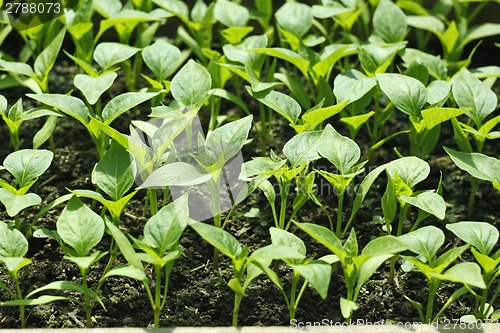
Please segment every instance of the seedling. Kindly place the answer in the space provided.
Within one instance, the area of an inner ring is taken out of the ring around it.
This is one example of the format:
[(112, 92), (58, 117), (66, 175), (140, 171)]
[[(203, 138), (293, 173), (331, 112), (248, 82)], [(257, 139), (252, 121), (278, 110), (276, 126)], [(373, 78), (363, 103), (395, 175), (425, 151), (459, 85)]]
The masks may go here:
[[(426, 226), (399, 237), (402, 243), (406, 245), (409, 250), (416, 254), (416, 256), (401, 255), (402, 258), (415, 266), (415, 268), (422, 272), (427, 280), (429, 289), (427, 304), (425, 310), (420, 302), (411, 299), (407, 296), (404, 297), (416, 308), (423, 323), (430, 323), (436, 321), (439, 316), (450, 306), (452, 302), (464, 295), (470, 287), (476, 287), (482, 289), (486, 288), (479, 265), (471, 262), (462, 262), (448, 268), (468, 247), (468, 245), (453, 248), (438, 256), (437, 252), (444, 243), (445, 239), (444, 233), (439, 229), (433, 226)], [(439, 285), (441, 281), (445, 281), (457, 283), (465, 285), (455, 291), (436, 314), (434, 316), (434, 304)]]

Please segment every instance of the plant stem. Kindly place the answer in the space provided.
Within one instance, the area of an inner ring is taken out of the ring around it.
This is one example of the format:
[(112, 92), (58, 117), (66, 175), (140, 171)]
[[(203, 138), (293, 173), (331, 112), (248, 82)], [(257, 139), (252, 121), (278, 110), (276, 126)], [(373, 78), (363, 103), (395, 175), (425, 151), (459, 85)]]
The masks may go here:
[(337, 220), (336, 231), (335, 233), (337, 237), (340, 237), (341, 233), (341, 229), (343, 214), (343, 202), (345, 193), (343, 189), (342, 192), (338, 194), (338, 201), (337, 216)]
[(238, 327), (238, 317), (240, 304), (242, 299), (242, 295), (238, 294), (240, 293), (235, 293), (234, 302), (233, 314), (232, 321), (232, 326), (236, 327), (237, 325)]
[[(15, 282), (16, 287), (17, 297), (20, 300), (24, 299), (23, 298), (22, 292), (17, 274), (18, 273), (13, 273), (12, 275)], [(25, 328), (26, 324), (25, 312), (25, 308), (24, 304), (19, 306), (20, 312), (21, 328)]]
[(155, 285), (155, 296), (154, 309), (153, 307), (154, 313), (154, 326), (155, 328), (159, 328), (159, 320), (161, 312), (161, 267), (160, 265), (156, 265), (154, 266), (156, 278)]
[(280, 191), (280, 211), (279, 215), (278, 228), (285, 230), (285, 222), (286, 214), (287, 202), (290, 186), (290, 181), (286, 181), (282, 183), (279, 183)]
[(158, 205), (157, 194), (155, 189), (148, 189), (147, 191), (147, 195), (149, 199), (149, 203), (151, 216), (154, 216), (158, 211)]
[(468, 210), (467, 215), (470, 220), (473, 216), (475, 199), (475, 196), (479, 187), (479, 180), (475, 178), (471, 177), (471, 191), (469, 196), (468, 205)]
[(430, 323), (431, 317), (432, 319), (432, 315), (434, 304), (434, 302), (439, 282), (432, 278), (429, 282), (429, 294), (427, 308), (426, 310), (425, 323)]
[(86, 328), (90, 328), (92, 326), (91, 317), (92, 308), (90, 304), (90, 301), (88, 293), (88, 287), (87, 283), (86, 270), (82, 269), (80, 269), (82, 277), (82, 285), (84, 289), (84, 300), (86, 316)]
[(16, 214), (15, 217), (15, 228), (20, 231), (21, 231), (20, 228), (20, 221), (19, 214)]

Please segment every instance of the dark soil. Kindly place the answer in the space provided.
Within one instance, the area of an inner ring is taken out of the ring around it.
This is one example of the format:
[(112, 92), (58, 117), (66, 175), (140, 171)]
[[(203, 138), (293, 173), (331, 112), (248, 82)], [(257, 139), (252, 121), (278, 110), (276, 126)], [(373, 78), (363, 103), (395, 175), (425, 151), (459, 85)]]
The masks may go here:
[[(161, 317), (161, 326), (230, 326), (233, 306), (233, 293), (227, 285), (232, 273), (229, 260), (221, 255), (221, 266), (214, 272), (211, 260), (214, 249), (205, 243), (193, 230), (187, 229), (180, 242), (185, 255), (176, 261), (170, 281), (169, 297)], [(63, 117), (59, 122), (55, 135), (55, 158), (49, 171), (43, 175), (33, 190), (43, 198), (45, 204), (67, 193), (67, 189), (94, 189), (90, 176), (97, 158), (93, 144), (85, 129), (78, 122)], [(417, 322), (419, 318), (416, 310), (403, 296), (424, 302), (427, 294), (426, 280), (417, 272), (404, 273), (398, 266), (395, 286), (388, 283), (389, 265), (383, 265), (363, 288), (358, 300), (361, 306), (352, 319), (368, 322), (386, 321)], [(135, 326), (150, 327), (153, 321), (153, 313), (144, 289), (137, 281), (121, 278), (110, 278), (103, 287), (100, 296), (106, 308), (96, 307), (92, 319), (95, 327)], [(63, 253), (55, 240), (31, 238), (28, 257), (34, 262), (20, 272), (24, 294), (47, 283), (58, 280), (80, 281), (79, 271), (73, 263), (62, 259)], [(468, 179), (441, 150), (436, 150), (428, 160), (431, 166), (431, 175), (419, 189), (436, 188), (442, 171), (444, 187), (444, 197), (449, 205), (445, 222), (430, 218), (423, 223), (443, 226), (447, 223), (466, 220), (466, 208), (470, 186)], [(242, 302), (239, 319), (240, 325), (289, 325), (289, 315), (282, 296), (275, 286), (265, 277), (260, 277), (251, 286)], [(238, 207), (227, 229), (252, 250), (270, 242), (268, 229), (274, 223), (265, 196), (254, 194)], [(297, 321), (313, 322), (325, 319), (340, 322), (344, 321), (339, 306), (340, 297), (346, 294), (341, 267), (332, 277), (328, 299), (322, 300), (311, 288), (307, 288), (296, 314)], [(76, 304), (60, 302), (27, 308), (27, 327), (84, 327), (85, 315)], [(383, 178), (372, 188), (353, 225), (361, 247), (373, 238), (384, 234), (379, 224), (372, 223), (373, 215), (381, 214), (379, 202), (385, 186)], [(482, 182), (477, 195), (474, 219), (498, 225), (499, 215), (496, 203), (500, 202), (500, 193), (487, 184)], [(142, 217), (144, 198), (139, 193), (127, 206), (122, 221), (122, 229), (137, 237), (142, 233), (142, 227), (147, 219)], [(297, 216), (298, 221), (312, 222), (328, 226), (328, 221), (321, 211), (309, 201)], [(280, 123), (275, 116), (276, 127), (284, 132), (275, 132), (266, 149), (273, 148), (279, 153), (282, 146), (294, 133), (286, 125)], [(474, 303), (472, 297), (466, 296), (447, 310), (443, 316), (455, 319), (470, 313)], [(16, 308), (0, 307), (0, 328), (19, 328), (19, 313)], [(391, 147), (407, 147), (406, 138), (399, 138), (377, 152), (376, 163), (381, 164), (395, 157)], [(42, 124), (39, 120), (24, 124), (21, 130), (23, 148), (29, 148), (32, 136)], [(52, 229), (63, 207), (56, 207), (37, 222), (37, 226)], [(329, 253), (326, 249), (311, 241), (309, 237), (293, 229), (308, 245), (308, 253), (317, 257)], [(131, 111), (117, 126), (125, 133), (130, 119), (146, 118), (148, 109)], [(247, 159), (253, 156), (261, 156), (259, 136), (254, 127), (252, 147), (245, 147), (244, 154)], [(12, 150), (6, 129), (0, 132), (0, 159), (4, 158)], [(443, 283), (437, 295), (436, 308), (445, 302), (456, 286)], [(65, 86), (73, 72), (61, 66), (56, 68), (55, 82)], [(89, 279), (91, 285), (96, 283), (107, 262), (106, 257), (93, 266)], [(332, 195), (319, 195), (332, 217), (336, 218), (336, 197)], [(442, 139), (447, 146), (454, 147), (451, 128), (443, 126)], [(290, 270), (281, 265), (280, 272), (286, 288), (290, 287)], [(9, 101), (14, 101), (26, 92), (18, 89), (4, 93)], [(261, 215), (257, 218), (248, 218), (243, 215), (252, 208), (259, 208)], [(0, 270), (0, 280), (13, 284), (9, 276)], [(104, 252), (109, 246), (109, 235), (98, 248)], [(500, 154), (495, 146), (490, 144), (488, 153)], [(34, 209), (22, 217), (27, 221), (33, 218)], [(0, 300), (8, 300), (8, 295), (0, 290)], [(10, 218), (2, 212), (0, 218), (5, 221)], [(456, 242), (446, 246), (457, 246)], [(454, 239), (448, 234), (447, 240)]]

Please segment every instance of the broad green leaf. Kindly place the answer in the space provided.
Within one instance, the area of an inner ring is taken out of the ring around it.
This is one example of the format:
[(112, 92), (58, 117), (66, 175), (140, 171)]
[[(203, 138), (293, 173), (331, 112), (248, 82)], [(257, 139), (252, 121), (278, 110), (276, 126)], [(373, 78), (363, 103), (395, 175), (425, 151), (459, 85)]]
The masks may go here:
[(242, 26), (244, 27), (237, 26), (234, 26), (227, 28), (220, 31), (221, 34), (224, 38), (227, 41), (231, 44), (236, 44), (241, 42), (248, 34), (254, 30), (255, 29), (251, 26)]
[(74, 256), (73, 254), (64, 256), (63, 258), (74, 263), (81, 269), (86, 271), (89, 270), (92, 265), (101, 258), (106, 255), (106, 252), (102, 253), (98, 251), (94, 252), (88, 256)]
[(310, 62), (297, 53), (292, 51), (288, 49), (276, 47), (274, 48), (258, 48), (248, 51), (251, 52), (255, 52), (261, 54), (265, 54), (269, 56), (284, 60), (292, 64), (297, 67), (306, 78), (308, 77), (308, 71)]
[(406, 35), (408, 27), (406, 16), (402, 10), (390, 0), (381, 0), (373, 15), (373, 25), (375, 33), (389, 43), (393, 43), (398, 42), (403, 39)]
[(347, 137), (340, 135), (331, 125), (327, 125), (322, 134), (319, 147), (319, 154), (329, 160), (339, 171), (343, 175), (349, 173), (353, 166), (359, 161), (361, 154), (360, 148), (354, 141)]
[(247, 25), (250, 15), (249, 10), (245, 7), (237, 3), (231, 1), (225, 0), (217, 0), (214, 7), (214, 18), (218, 21), (224, 25), (228, 27), (243, 27)]
[(348, 254), (344, 250), (341, 242), (333, 232), (325, 227), (310, 223), (295, 223), (295, 225), (305, 232), (314, 239), (326, 247), (336, 255), (340, 260), (342, 262)]
[(22, 195), (17, 195), (5, 188), (0, 188), (0, 202), (2, 202), (6, 208), (8, 216), (12, 217), (17, 215), (26, 208), (38, 205), (43, 201), (37, 194), (33, 193), (29, 193)]
[(25, 256), (28, 250), (28, 242), (22, 233), (18, 229), (10, 228), (5, 222), (0, 222), (0, 258), (18, 257), (21, 258)]
[(483, 278), (481, 274), (481, 270), (479, 266), (475, 263), (468, 262), (464, 262), (456, 265), (447, 270), (444, 274), (433, 274), (434, 277), (441, 280), (449, 281), (463, 284), (484, 289), (486, 288)]
[(300, 133), (291, 138), (283, 147), (283, 153), (290, 162), (292, 166), (296, 166), (316, 160), (320, 158), (318, 150), (323, 144), (322, 135), (322, 131), (309, 131)]
[(481, 39), (492, 36), (499, 35), (500, 33), (500, 23), (484, 23), (473, 27), (469, 29), (462, 40), (461, 45), (463, 47), (469, 43), (474, 40)]
[(406, 64), (410, 64), (414, 62), (419, 62), (425, 65), (430, 75), (439, 80), (447, 80), (447, 66), (445, 61), (438, 56), (435, 56), (416, 49), (406, 48), (402, 57), (402, 58)]
[(432, 108), (426, 109), (421, 112), (423, 119), (421, 123), (424, 124), (426, 129), (429, 130), (433, 128), (438, 125), (467, 112), (467, 110), (454, 108), (436, 107), (438, 108)]
[(10, 274), (17, 274), (18, 271), (22, 268), (32, 263), (32, 261), (33, 260), (22, 257), (5, 257), (0, 259), (5, 265), (5, 266)]
[(447, 224), (446, 228), (454, 233), (458, 237), (468, 244), (474, 246), (481, 254), (488, 255), (491, 251), (498, 241), (499, 235), (498, 229), (490, 223), (483, 222), (463, 221), (457, 223)]
[(217, 161), (222, 157), (225, 162), (228, 161), (240, 152), (248, 137), (252, 123), (253, 116), (249, 115), (241, 119), (226, 124), (216, 129), (209, 134), (205, 142), (205, 147), (210, 157), (213, 161)]
[(409, 115), (414, 119), (418, 119), (421, 111), (427, 99), (427, 92), (424, 85), (419, 80), (400, 74), (387, 74), (377, 74), (377, 79), (382, 90), (399, 110)]
[(368, 119), (372, 117), (375, 113), (374, 111), (367, 112), (369, 113), (348, 117), (343, 117), (342, 116), (341, 121), (347, 124), (350, 128), (356, 132), (360, 129), (360, 127), (368, 121)]
[(145, 93), (147, 92), (126, 92), (115, 97), (110, 101), (106, 105), (102, 111), (102, 117), (105, 124), (109, 124), (118, 117), (122, 114), (142, 103), (151, 99), (159, 94), (159, 92)]
[(317, 291), (321, 298), (326, 299), (328, 292), (329, 287), (332, 274), (332, 267), (328, 264), (321, 261), (314, 260), (306, 264), (300, 265), (292, 265), (292, 268), (295, 270), (310, 283), (313, 288)]
[[(250, 257), (251, 260), (256, 260), (260, 262), (264, 261), (273, 260), (281, 260), (302, 263), (305, 258), (305, 253), (302, 253), (302, 249), (296, 249), (286, 244), (280, 245), (273, 244), (258, 249), (254, 251)], [(286, 240), (283, 241), (285, 244)], [(274, 242), (278, 243), (277, 241)]]
[(359, 304), (353, 301), (345, 299), (346, 298), (341, 297), (340, 300), (340, 307), (342, 315), (345, 319), (350, 319), (355, 311), (359, 309)]
[(212, 83), (211, 77), (208, 71), (204, 67), (192, 60), (189, 60), (187, 64), (182, 67), (173, 78), (170, 87), (172, 95), (176, 100), (187, 106), (191, 105), (195, 105), (205, 100), (211, 87)]
[(444, 233), (439, 229), (433, 226), (425, 226), (414, 231), (399, 237), (400, 240), (407, 246), (409, 250), (415, 253), (424, 257), (428, 262), (432, 262), (435, 258), (436, 254), (440, 247), (444, 244), (445, 238)]
[(387, 69), (393, 62), (394, 56), (395, 58), (397, 52), (405, 48), (405, 43), (401, 42), (400, 43), (384, 44), (377, 44), (373, 43), (365, 45), (358, 46), (358, 56), (362, 66), (365, 72), (373, 74), (380, 73), (384, 73)]
[(270, 231), (271, 239), (273, 246), (283, 246), (288, 247), (297, 251), (301, 254), (305, 256), (306, 254), (306, 248), (304, 242), (299, 238), (293, 234), (287, 231), (273, 227), (271, 227), (269, 231)]
[(445, 29), (445, 25), (441, 20), (434, 16), (426, 15), (411, 15), (406, 17), (408, 25), (415, 28), (424, 30), (429, 31), (433, 33), (438, 36), (443, 33)]
[(315, 18), (326, 19), (332, 18), (334, 16), (352, 11), (352, 9), (347, 7), (345, 7), (338, 5), (334, 2), (330, 3), (331, 2), (322, 2), (326, 5), (313, 5), (312, 7), (312, 11), (313, 15)]
[(460, 37), (460, 33), (458, 29), (457, 25), (455, 21), (451, 21), (451, 22), (448, 27), (442, 34), (438, 35), (445, 50), (447, 53), (452, 54), (456, 47)]
[(430, 167), (428, 163), (421, 159), (417, 157), (413, 156), (408, 156), (392, 161), (387, 164), (387, 171), (392, 178), (394, 178), (394, 174), (398, 173), (398, 175), (404, 182), (408, 187), (413, 188), (417, 184), (426, 179), (430, 172)]
[(48, 45), (39, 55), (36, 59), (33, 66), (34, 71), (39, 78), (47, 78), (50, 71), (54, 65), (58, 56), (67, 30), (63, 28)]
[(444, 219), (445, 215), (446, 208), (446, 204), (443, 198), (438, 194), (430, 191), (426, 191), (413, 196), (408, 196), (404, 195), (400, 197), (401, 200), (426, 212), (433, 215), (442, 220)]
[(312, 69), (315, 74), (321, 77), (327, 77), (330, 72), (335, 64), (339, 60), (343, 57), (355, 53), (350, 50), (350, 45), (343, 45), (321, 60), (312, 66)]
[(33, 77), (36, 75), (35, 74), (32, 68), (28, 64), (20, 62), (13, 62), (2, 60), (0, 60), (0, 69), (15, 74), (19, 74), (24, 75), (29, 77)]
[(53, 158), (53, 153), (48, 150), (41, 150), (23, 149), (10, 154), (5, 158), (3, 165), (7, 171), (9, 171), (15, 178), (18, 183), (20, 188), (27, 186), (32, 181), (43, 174), (49, 167)]
[(447, 251), (441, 255), (432, 263), (433, 271), (437, 273), (441, 273), (442, 272), (452, 263), (460, 256), (461, 256), (464, 251), (468, 249), (469, 245), (467, 244), (459, 247), (454, 247)]
[(382, 236), (375, 238), (365, 245), (362, 251), (362, 255), (375, 256), (383, 255), (388, 254), (395, 254), (403, 251), (407, 249), (407, 246), (397, 237), (390, 235), (385, 235), (387, 236)]
[(433, 107), (441, 107), (447, 100), (451, 89), (451, 85), (447, 81), (439, 80), (434, 80), (428, 85), (426, 89), (427, 93), (427, 98), (426, 102)]
[(328, 119), (334, 115), (342, 111), (349, 101), (346, 101), (335, 105), (309, 110), (300, 117), (305, 121), (309, 128), (309, 130), (313, 130), (324, 121)]
[(230, 60), (234, 62), (238, 62), (249, 67), (253, 69), (255, 64), (263, 57), (262, 54), (257, 53), (253, 52), (246, 52), (249, 50), (261, 48), (265, 48), (268, 43), (268, 39), (266, 35), (259, 35), (257, 36), (251, 36), (247, 38), (242, 42), (236, 45), (227, 44), (222, 47), (225, 57)]
[(481, 253), (474, 247), (472, 247), (471, 250), (476, 260), (483, 269), (484, 273), (488, 274), (495, 270), (500, 263), (500, 258), (494, 259), (491, 258), (487, 255)]
[(74, 83), (75, 87), (79, 89), (83, 94), (88, 102), (93, 105), (98, 101), (102, 94), (110, 88), (117, 77), (117, 74), (114, 72), (107, 72), (97, 77), (93, 77), (89, 75), (85, 74), (77, 74), (74, 79)]
[(54, 281), (50, 283), (34, 290), (25, 296), (29, 298), (43, 291), (51, 290), (66, 291), (75, 291), (81, 293), (88, 293), (90, 297), (96, 297), (95, 292), (87, 288), (80, 284), (74, 282), (68, 281)]
[(206, 182), (212, 178), (211, 174), (202, 173), (191, 164), (183, 162), (172, 162), (174, 163), (169, 163), (153, 171), (142, 184), (138, 187), (139, 189), (148, 188), (162, 188), (170, 186), (195, 186)]
[(187, 4), (183, 1), (177, 0), (153, 0), (153, 4), (154, 3), (160, 7), (174, 14), (184, 20), (186, 20), (189, 16), (189, 8)]
[(459, 107), (472, 110), (468, 112), (468, 116), (473, 120), (477, 127), (480, 127), (484, 119), (496, 109), (497, 101), (496, 94), (466, 69), (462, 68), (452, 79), (452, 90), (454, 98)]
[(228, 283), (227, 285), (229, 286), (234, 293), (243, 297), (246, 297), (247, 295), (244, 288), (240, 283), (238, 279), (233, 277)]
[(159, 210), (158, 213), (151, 217), (146, 223), (144, 227), (144, 241), (155, 248), (157, 253), (161, 258), (167, 251), (171, 250), (176, 246), (189, 218), (188, 204), (187, 195), (184, 195), (173, 202)]
[(132, 186), (134, 182), (134, 171), (131, 157), (127, 151), (120, 144), (113, 140), (110, 146), (100, 161), (96, 165), (92, 173), (92, 183), (96, 184), (103, 191), (110, 196), (113, 201), (117, 201), (123, 197)]
[(305, 4), (296, 2), (287, 2), (281, 7), (277, 10), (275, 15), (277, 23), (284, 29), (289, 32), (293, 33), (296, 37), (301, 38), (306, 34), (311, 27), (313, 23), (313, 16), (311, 7)]
[(444, 147), (444, 149), (459, 168), (467, 172), (475, 178), (492, 182), (493, 186), (499, 190), (500, 190), (500, 160), (480, 153), (465, 153), (457, 151)]
[(58, 94), (25, 94), (29, 97), (42, 103), (52, 107), (76, 119), (85, 126), (89, 121), (89, 110), (83, 101), (78, 98), (66, 95)]
[(238, 241), (231, 234), (226, 231), (214, 226), (200, 222), (189, 224), (203, 239), (216, 248), (222, 253), (229, 257), (230, 259), (234, 260), (240, 255), (242, 251), (242, 247)]
[(356, 293), (360, 293), (359, 292), (363, 286), (370, 278), (375, 272), (385, 261), (393, 256), (393, 254), (383, 254), (372, 257), (365, 261), (359, 268), (357, 279), (356, 288)]
[(142, 57), (145, 63), (155, 76), (156, 79), (160, 82), (164, 80), (176, 70), (180, 64), (181, 58), (181, 51), (175, 46), (162, 39), (159, 39), (151, 45), (144, 48), (142, 52)]
[(342, 73), (336, 76), (334, 82), (333, 87), (334, 85), (333, 91), (336, 98), (338, 102), (342, 102), (347, 101), (350, 103), (354, 102), (360, 99), (367, 94), (376, 86), (377, 82), (376, 78), (372, 77), (368, 77), (355, 69), (353, 69)]
[(100, 242), (104, 233), (104, 223), (103, 219), (84, 204), (75, 195), (67, 204), (56, 223), (58, 233), (62, 240), (71, 247), (82, 257), (86, 256), (90, 250)]
[(136, 54), (139, 50), (138, 48), (127, 45), (114, 42), (100, 42), (96, 47), (94, 53), (94, 59), (99, 65), (103, 71), (104, 71), (130, 58)]
[(270, 108), (278, 113), (290, 122), (290, 123), (295, 124), (297, 121), (301, 112), (301, 108), (295, 99), (282, 93), (271, 90), (267, 92), (253, 92), (249, 91), (257, 100)]

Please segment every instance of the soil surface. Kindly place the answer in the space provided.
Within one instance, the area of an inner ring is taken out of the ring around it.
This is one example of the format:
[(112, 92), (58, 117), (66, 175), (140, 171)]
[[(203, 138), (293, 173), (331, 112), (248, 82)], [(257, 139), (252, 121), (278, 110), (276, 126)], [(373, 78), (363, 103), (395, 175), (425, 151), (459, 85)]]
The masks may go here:
[[(222, 255), (219, 269), (213, 270), (212, 263), (213, 248), (205, 243), (193, 230), (187, 229), (179, 242), (185, 254), (175, 262), (170, 282), (167, 304), (160, 321), (161, 326), (230, 326), (233, 306), (233, 293), (227, 285), (232, 273), (230, 262)], [(82, 125), (69, 118), (61, 118), (55, 133), (55, 156), (52, 165), (32, 189), (44, 199), (42, 206), (67, 193), (67, 189), (95, 189), (89, 178), (97, 158), (93, 143)], [(403, 296), (425, 303), (428, 290), (423, 275), (417, 272), (403, 273), (398, 262), (395, 285), (388, 284), (389, 264), (383, 265), (364, 286), (358, 300), (361, 306), (352, 319), (373, 323), (378, 321), (419, 322), (418, 312)], [(106, 308), (96, 307), (92, 317), (95, 327), (135, 326), (152, 327), (153, 313), (144, 289), (137, 281), (121, 278), (110, 278), (105, 284), (100, 295)], [(470, 184), (465, 174), (457, 169), (441, 148), (437, 148), (427, 160), (431, 166), (431, 175), (417, 189), (436, 189), (441, 173), (443, 178), (444, 197), (448, 205), (445, 221), (428, 218), (422, 225), (434, 225), (442, 227), (447, 223), (467, 220), (466, 209)], [(81, 282), (77, 266), (62, 258), (64, 254), (55, 240), (33, 238), (29, 240), (30, 247), (28, 257), (34, 262), (20, 273), (24, 294), (47, 283), (58, 280)], [(263, 275), (251, 285), (240, 307), (239, 325), (289, 325), (290, 321), (287, 308), (280, 291)], [(239, 207), (226, 228), (252, 251), (270, 242), (269, 229), (273, 224), (269, 206), (263, 195), (253, 194)], [(339, 306), (340, 298), (346, 294), (341, 267), (333, 275), (327, 299), (323, 300), (310, 286), (306, 289), (296, 315), (297, 321), (316, 322), (325, 319), (337, 322), (344, 322)], [(59, 302), (27, 308), (27, 327), (84, 327), (85, 314), (76, 304)], [(385, 187), (385, 180), (382, 176), (371, 189), (353, 225), (361, 247), (375, 237), (385, 234), (380, 225), (372, 222), (374, 215), (380, 215), (380, 199)], [(496, 203), (500, 202), (500, 193), (487, 183), (481, 183), (477, 193), (474, 220), (488, 222), (498, 227), (499, 215)], [(293, 131), (276, 116), (273, 121), (280, 132), (273, 132), (270, 143), (260, 144), (257, 125), (250, 135), (255, 141), (243, 151), (245, 158), (264, 155), (258, 147), (267, 146), (279, 153), (283, 144), (293, 135)], [(138, 238), (148, 217), (143, 217), (144, 196), (140, 193), (127, 205), (122, 221), (122, 229)], [(391, 147), (397, 147), (403, 154), (408, 146), (406, 138), (400, 137), (378, 150), (372, 166), (379, 165), (396, 157)], [(296, 220), (330, 226), (324, 213), (309, 201), (299, 213)], [(456, 319), (465, 314), (471, 314), (474, 301), (471, 296), (464, 296), (443, 314), (443, 318)], [(15, 328), (20, 326), (18, 308), (0, 307), (0, 328)], [(56, 90), (72, 80), (71, 66), (63, 64), (55, 68), (53, 80)], [(21, 127), (22, 147), (29, 148), (32, 136), (41, 125), (41, 121), (31, 121)], [(125, 133), (131, 119), (147, 119), (148, 107), (130, 111), (116, 126)], [(293, 231), (307, 243), (309, 256), (318, 257), (329, 253), (326, 249), (292, 227)], [(53, 209), (38, 221), (37, 227), (53, 229), (63, 207)], [(443, 283), (437, 294), (436, 309), (445, 302), (457, 286)], [(319, 196), (334, 220), (336, 217), (336, 196), (327, 194), (325, 186), (324, 195)], [(107, 262), (106, 256), (93, 266), (89, 279), (89, 285), (95, 285)], [(12, 151), (7, 131), (0, 131), (0, 160)], [(455, 147), (452, 128), (444, 124), (441, 141), (445, 146)], [(278, 270), (286, 288), (290, 288), (291, 271), (282, 264)], [(11, 103), (28, 91), (14, 88), (4, 93)], [(487, 143), (485, 153), (499, 157), (500, 152), (494, 144)], [(106, 236), (97, 249), (105, 251), (109, 248), (110, 236)], [(459, 243), (445, 230), (448, 242), (444, 248), (455, 246)], [(29, 221), (37, 212), (35, 207), (21, 218)], [(259, 217), (246, 217), (249, 210), (258, 208), (260, 213)], [(1, 270), (0, 279), (11, 285), (13, 280)], [(366, 133), (361, 132), (358, 143), (364, 144)], [(337, 128), (346, 129), (335, 119), (331, 123)], [(0, 300), (8, 300), (8, 295), (0, 290)], [(10, 218), (2, 211), (0, 217), (4, 221)], [(408, 220), (416, 220), (413, 211)], [(324, 186), (318, 177), (318, 186)], [(387, 127), (394, 129), (396, 122)], [(60, 91), (67, 92), (67, 86)]]

